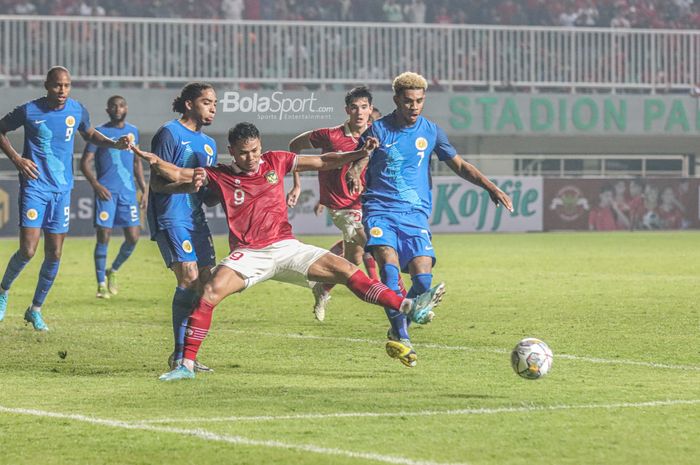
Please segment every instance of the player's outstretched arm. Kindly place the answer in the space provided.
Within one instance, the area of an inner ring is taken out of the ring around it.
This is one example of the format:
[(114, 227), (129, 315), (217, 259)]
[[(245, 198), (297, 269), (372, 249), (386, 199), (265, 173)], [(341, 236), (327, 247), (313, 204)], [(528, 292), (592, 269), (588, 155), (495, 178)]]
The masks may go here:
[(336, 169), (343, 165), (369, 156), (378, 146), (378, 139), (371, 137), (366, 140), (364, 147), (359, 150), (351, 152), (333, 152), (324, 154), (320, 156), (302, 156), (298, 158), (295, 171), (324, 171)]
[(112, 140), (101, 133), (94, 128), (91, 127), (84, 131), (79, 131), (85, 141), (100, 147), (113, 148), (120, 150), (124, 150), (128, 148), (131, 142), (128, 136), (122, 136), (116, 141)]
[(509, 196), (500, 189), (475, 167), (461, 158), (461, 156), (457, 155), (446, 161), (447, 165), (460, 177), (472, 183), (485, 189), (489, 194), (493, 202), (497, 205), (502, 205), (511, 212), (513, 211), (512, 202)]
[(6, 134), (10, 130), (5, 124), (3, 120), (0, 120), (0, 148), (15, 166), (21, 175), (29, 179), (39, 179), (39, 173), (37, 165), (31, 160), (23, 157), (17, 152), (11, 144)]
[(92, 169), (95, 153), (89, 149), (89, 144), (85, 149), (81, 157), (80, 164), (80, 169), (86, 179), (92, 187), (95, 193), (100, 199), (105, 200), (111, 199), (111, 192), (101, 184), (99, 182)]
[(137, 156), (148, 163), (153, 173), (163, 179), (167, 182), (185, 184), (192, 184), (196, 191), (204, 184), (206, 177), (206, 172), (201, 168), (181, 168), (164, 160), (152, 153), (144, 151), (134, 145), (129, 146)]
[[(304, 150), (313, 148), (310, 138), (311, 138), (312, 131), (308, 131), (300, 134), (290, 141), (289, 146), (289, 151), (297, 154)], [(287, 194), (286, 200), (287, 202), (287, 206), (292, 208), (296, 206), (301, 192), (301, 181), (300, 176), (297, 172), (293, 172), (293, 186)]]

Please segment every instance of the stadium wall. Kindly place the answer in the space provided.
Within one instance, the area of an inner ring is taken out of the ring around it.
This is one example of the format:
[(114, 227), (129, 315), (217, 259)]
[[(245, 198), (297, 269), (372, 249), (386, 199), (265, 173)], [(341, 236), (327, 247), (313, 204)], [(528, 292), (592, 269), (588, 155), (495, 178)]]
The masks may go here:
[[(433, 214), (431, 218), (431, 230), (436, 233), (493, 232), (532, 232), (557, 230), (678, 229), (700, 229), (700, 179), (665, 178), (644, 180), (644, 185), (638, 186), (645, 192), (646, 202), (635, 199), (630, 179), (559, 179), (536, 177), (518, 177), (498, 176), (491, 179), (512, 197), (514, 206), (512, 213), (494, 207), (486, 192), (456, 177), (433, 177)], [(313, 209), (318, 200), (318, 184), (315, 177), (303, 177), (299, 204), (288, 213), (296, 234), (327, 234), (338, 235), (338, 231), (327, 216), (314, 216)], [(94, 194), (89, 184), (83, 180), (77, 180), (72, 196), (70, 236), (90, 236), (94, 234), (93, 225)], [(19, 215), (16, 197), (19, 187), (19, 181), (3, 181), (0, 190), (0, 237), (16, 237), (18, 232)], [(223, 210), (218, 206), (206, 211), (213, 234), (228, 234)], [(615, 201), (627, 218), (627, 223), (620, 220), (612, 224), (604, 220), (616, 217), (609, 202)], [(289, 175), (285, 180), (286, 188), (292, 186)], [(142, 216), (144, 231), (146, 223)]]
[[(562, 94), (486, 92), (482, 93), (452, 93), (435, 91), (430, 93), (424, 114), (444, 127), (460, 154), (670, 154), (699, 155), (700, 150), (696, 137), (700, 134), (700, 115), (698, 100), (684, 94)], [(216, 138), (220, 153), (225, 152), (227, 129), (241, 121), (253, 121), (263, 132), (265, 148), (284, 149), (292, 136), (314, 128), (338, 124), (345, 119), (343, 91), (309, 91), (239, 90), (221, 85), (216, 87), (220, 103), (217, 118), (207, 132)], [(145, 147), (150, 146), (150, 139), (161, 124), (175, 116), (170, 109), (171, 102), (180, 89), (83, 89), (76, 87), (72, 96), (83, 102), (90, 112), (93, 124), (101, 124), (107, 119), (104, 110), (107, 97), (116, 94), (123, 95), (129, 103), (129, 121), (140, 128)], [(3, 115), (19, 104), (43, 94), (43, 89), (0, 88)], [(375, 91), (375, 104), (385, 113), (393, 108), (391, 92)], [(11, 141), (19, 147), (22, 143), (21, 130), (10, 134)], [(77, 138), (76, 151), (82, 151), (82, 142)]]

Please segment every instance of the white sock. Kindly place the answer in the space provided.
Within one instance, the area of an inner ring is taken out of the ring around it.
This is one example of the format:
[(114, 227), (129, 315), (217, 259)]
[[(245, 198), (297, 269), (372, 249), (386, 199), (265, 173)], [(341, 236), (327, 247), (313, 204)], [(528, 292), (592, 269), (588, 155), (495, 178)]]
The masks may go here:
[(32, 311), (41, 312), (41, 307), (39, 306), (32, 305), (31, 308)]

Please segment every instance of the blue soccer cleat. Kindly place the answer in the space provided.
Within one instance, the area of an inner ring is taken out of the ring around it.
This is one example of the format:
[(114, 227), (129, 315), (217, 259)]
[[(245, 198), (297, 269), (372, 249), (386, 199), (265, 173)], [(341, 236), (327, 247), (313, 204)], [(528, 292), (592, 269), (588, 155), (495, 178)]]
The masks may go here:
[(24, 319), (27, 323), (31, 323), (33, 327), (36, 331), (49, 331), (48, 327), (43, 320), (42, 316), (40, 311), (31, 310), (31, 307), (26, 310), (24, 315)]
[(8, 294), (9, 293), (5, 292), (4, 293), (0, 293), (0, 321), (3, 321), (6, 311), (8, 299)]
[(169, 372), (165, 373), (159, 377), (159, 381), (174, 381), (186, 379), (195, 379), (195, 373), (187, 368), (183, 365), (178, 365), (177, 367)]
[(426, 324), (431, 322), (435, 315), (434, 316), (433, 308), (437, 306), (441, 300), (445, 292), (445, 283), (440, 283), (412, 300), (410, 307), (404, 312), (410, 317), (413, 322), (420, 324)]

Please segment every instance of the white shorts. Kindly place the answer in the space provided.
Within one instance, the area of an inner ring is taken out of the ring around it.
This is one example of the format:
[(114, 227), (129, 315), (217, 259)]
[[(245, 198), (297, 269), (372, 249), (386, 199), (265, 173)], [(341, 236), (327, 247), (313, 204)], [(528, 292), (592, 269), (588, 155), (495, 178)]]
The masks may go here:
[(358, 233), (363, 230), (362, 219), (362, 210), (346, 209), (337, 210), (329, 209), (329, 214), (333, 222), (342, 233), (344, 241), (350, 243), (361, 244), (362, 242)]
[(302, 243), (295, 239), (290, 239), (277, 242), (261, 249), (237, 249), (221, 261), (220, 265), (225, 266), (241, 274), (245, 279), (245, 289), (249, 288), (258, 283), (271, 279), (307, 287), (312, 286), (307, 277), (309, 267), (329, 251), (318, 247)]

